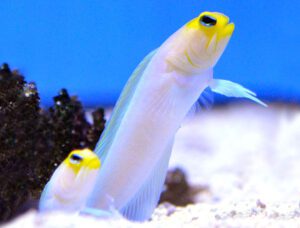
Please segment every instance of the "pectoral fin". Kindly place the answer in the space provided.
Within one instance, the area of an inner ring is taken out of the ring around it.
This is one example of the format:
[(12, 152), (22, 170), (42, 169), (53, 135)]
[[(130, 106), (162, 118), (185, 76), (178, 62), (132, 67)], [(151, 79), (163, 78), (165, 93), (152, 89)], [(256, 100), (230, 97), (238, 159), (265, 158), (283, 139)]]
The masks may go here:
[(204, 110), (210, 110), (213, 105), (214, 101), (214, 98), (212, 90), (208, 87), (202, 92), (202, 94), (201, 95), (191, 108), (186, 116), (188, 118), (190, 118), (194, 116), (195, 114), (200, 112)]
[(116, 218), (114, 219), (122, 218), (122, 216), (118, 211), (114, 210), (108, 210), (108, 211), (95, 208), (88, 207), (84, 207), (80, 212), (81, 215), (90, 215), (95, 217), (106, 218), (112, 218), (110, 219)]
[(251, 100), (265, 107), (267, 107), (267, 105), (256, 97), (256, 94), (250, 90), (236, 83), (230, 81), (218, 79), (214, 79), (211, 83), (210, 85), (209, 85), (213, 92), (217, 93), (230, 97), (246, 98)]

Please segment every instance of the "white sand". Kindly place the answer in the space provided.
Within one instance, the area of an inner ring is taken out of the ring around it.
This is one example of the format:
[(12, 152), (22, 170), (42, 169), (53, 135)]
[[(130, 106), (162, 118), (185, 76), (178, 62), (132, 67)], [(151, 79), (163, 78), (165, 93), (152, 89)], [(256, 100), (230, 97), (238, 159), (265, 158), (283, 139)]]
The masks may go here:
[(170, 165), (171, 167), (180, 166), (186, 170), (191, 183), (195, 185), (206, 185), (211, 190), (205, 194), (200, 194), (197, 199), (198, 204), (182, 208), (176, 208), (162, 204), (153, 215), (153, 221), (141, 224), (133, 223), (124, 220), (112, 221), (102, 221), (94, 218), (80, 217), (58, 214), (39, 216), (34, 212), (29, 213), (7, 227), (38, 227), (133, 227), (137, 226), (156, 227), (280, 227), (300, 227), (300, 128), (300, 108), (275, 105), (271, 105), (268, 109), (254, 105), (236, 105), (220, 108), (215, 108), (208, 112), (204, 112), (187, 121), (178, 132)]
[(211, 190), (211, 195), (201, 197), (197, 200), (210, 203), (221, 202), (234, 202), (255, 200), (259, 199), (267, 203), (300, 201), (300, 108), (273, 106), (272, 103), (268, 109), (257, 106), (245, 106), (239, 105), (216, 109), (201, 114), (187, 122), (178, 132), (173, 155), (169, 166), (181, 166), (189, 173), (190, 182), (209, 186)]

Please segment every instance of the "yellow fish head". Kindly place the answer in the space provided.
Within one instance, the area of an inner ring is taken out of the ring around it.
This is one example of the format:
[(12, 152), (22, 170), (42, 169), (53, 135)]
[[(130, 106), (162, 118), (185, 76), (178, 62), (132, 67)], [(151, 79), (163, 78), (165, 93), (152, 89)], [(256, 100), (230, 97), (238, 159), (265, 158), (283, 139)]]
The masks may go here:
[(88, 149), (84, 149), (80, 150), (73, 150), (58, 168), (53, 175), (50, 181), (52, 184), (53, 193), (54, 197), (57, 201), (57, 208), (67, 207), (70, 209), (77, 209), (82, 206), (93, 187), (99, 170), (101, 165), (100, 160), (95, 153)]
[(88, 149), (84, 149), (82, 150), (73, 150), (64, 161), (63, 163), (67, 166), (72, 169), (75, 174), (78, 174), (81, 169), (92, 170), (97, 170), (100, 168), (101, 164), (100, 160), (99, 159), (95, 153)]
[(190, 61), (200, 68), (207, 68), (212, 67), (215, 65), (222, 54), (230, 39), (235, 28), (234, 24), (229, 22), (229, 18), (223, 14), (215, 12), (203, 12), (196, 18), (187, 23), (185, 30), (190, 38), (190, 46), (186, 48), (187, 55), (190, 57)]
[(197, 17), (193, 19), (183, 26), (177, 35), (175, 44), (169, 49), (174, 50), (167, 56), (167, 60), (172, 67), (187, 74), (197, 74), (213, 67), (221, 56), (230, 39), (235, 27), (233, 23), (230, 23), (229, 18), (223, 14), (216, 12), (203, 12)]

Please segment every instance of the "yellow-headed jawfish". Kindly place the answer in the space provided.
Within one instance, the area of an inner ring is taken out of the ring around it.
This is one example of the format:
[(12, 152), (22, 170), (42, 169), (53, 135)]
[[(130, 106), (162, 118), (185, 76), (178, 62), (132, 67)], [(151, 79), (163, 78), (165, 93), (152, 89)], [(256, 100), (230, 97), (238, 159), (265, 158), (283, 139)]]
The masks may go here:
[(209, 87), (212, 91), (226, 96), (247, 98), (265, 106), (263, 102), (257, 99), (254, 93), (238, 84), (228, 81), (213, 78), (213, 69), (228, 43), (235, 27), (224, 14), (213, 12), (203, 12), (197, 17), (191, 20), (171, 36), (157, 49), (146, 56), (133, 73), (126, 85), (116, 105), (110, 121), (101, 138), (96, 148), (96, 152), (103, 163), (102, 169), (98, 176), (93, 190), (88, 200), (87, 204), (89, 208), (107, 209), (105, 197), (108, 195), (114, 199), (114, 207), (129, 219), (141, 221), (149, 218), (157, 204), (162, 188), (166, 174), (169, 160), (171, 154), (174, 137), (183, 120), (205, 89)]
[(62, 210), (68, 212), (79, 212), (85, 205), (88, 194), (90, 193), (94, 185), (101, 164), (100, 160), (95, 153), (88, 149), (81, 150), (73, 150), (68, 156), (57, 168), (50, 179), (45, 188), (42, 194), (39, 205), (39, 210), (43, 212), (53, 210)]

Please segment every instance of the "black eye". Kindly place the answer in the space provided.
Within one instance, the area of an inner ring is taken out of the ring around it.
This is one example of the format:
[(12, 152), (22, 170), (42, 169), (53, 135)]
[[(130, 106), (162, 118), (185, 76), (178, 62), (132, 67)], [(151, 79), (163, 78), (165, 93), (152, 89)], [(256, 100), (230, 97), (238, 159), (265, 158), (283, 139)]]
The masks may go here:
[(76, 164), (80, 163), (83, 159), (80, 155), (74, 154), (72, 154), (70, 158), (70, 161), (75, 164)]
[(201, 16), (199, 21), (200, 21), (201, 24), (207, 27), (211, 27), (215, 25), (216, 25), (217, 21), (214, 17), (206, 15), (202, 15), (204, 16)]

